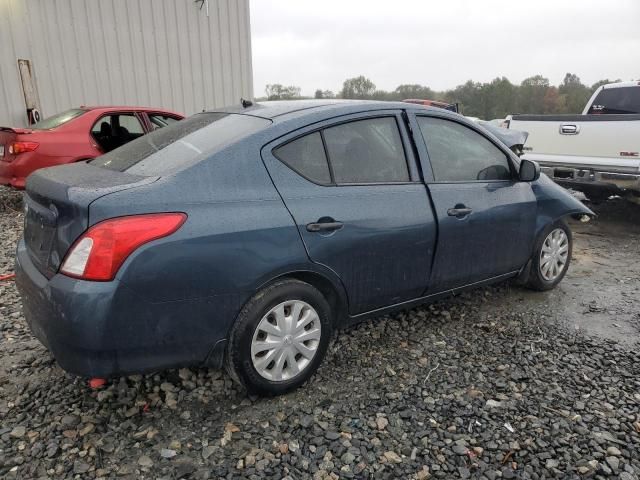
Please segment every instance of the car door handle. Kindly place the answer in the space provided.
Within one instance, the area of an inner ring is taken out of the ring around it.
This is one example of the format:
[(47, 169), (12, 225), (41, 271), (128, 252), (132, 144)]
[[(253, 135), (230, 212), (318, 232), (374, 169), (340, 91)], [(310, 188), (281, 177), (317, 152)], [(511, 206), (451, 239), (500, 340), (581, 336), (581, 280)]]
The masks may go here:
[(579, 125), (571, 124), (561, 124), (559, 130), (560, 134), (567, 135), (574, 135), (579, 134), (580, 130), (580, 126)]
[(329, 232), (338, 230), (343, 227), (343, 222), (332, 221), (322, 222), (318, 222), (312, 223), (307, 224), (306, 229), (310, 232)]
[(451, 208), (446, 211), (449, 216), (453, 216), (458, 218), (462, 218), (472, 213), (472, 209), (462, 206), (456, 206), (455, 208)]

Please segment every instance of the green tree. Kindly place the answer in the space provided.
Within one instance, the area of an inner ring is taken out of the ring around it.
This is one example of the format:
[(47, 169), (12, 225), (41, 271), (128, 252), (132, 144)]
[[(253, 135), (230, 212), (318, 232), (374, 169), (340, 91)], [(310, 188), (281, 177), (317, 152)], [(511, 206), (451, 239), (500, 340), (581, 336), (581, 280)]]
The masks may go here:
[(550, 85), (548, 79), (540, 75), (531, 76), (522, 81), (518, 90), (517, 113), (541, 114), (544, 110), (544, 99), (546, 92)]
[(512, 84), (506, 77), (497, 77), (489, 83), (482, 84), (479, 92), (480, 96), (478, 109), (480, 112), (479, 117), (489, 120), (495, 118), (503, 118), (510, 113), (512, 113), (517, 99), (517, 87)]
[(335, 97), (334, 93), (330, 90), (323, 90), (319, 89), (315, 91), (315, 93), (314, 98), (319, 99), (328, 99), (335, 98)]
[(468, 80), (465, 84), (457, 86), (455, 89), (445, 92), (444, 101), (451, 103), (459, 102), (463, 111), (464, 115), (481, 117), (483, 114), (483, 107), (480, 93), (481, 91), (482, 84)]
[[(390, 100), (396, 101), (411, 98), (431, 99), (460, 104), (465, 115), (479, 117), (485, 119), (502, 118), (508, 114), (519, 113), (546, 114), (580, 113), (592, 93), (601, 85), (621, 81), (607, 79), (597, 82), (590, 87), (583, 84), (578, 76), (568, 72), (559, 86), (551, 86), (548, 79), (540, 75), (529, 77), (522, 81), (520, 85), (513, 84), (505, 77), (496, 77), (490, 82), (481, 83), (470, 80), (465, 83), (447, 91), (438, 92), (419, 84), (400, 84), (393, 91), (376, 90), (375, 85), (371, 80), (363, 76), (346, 79), (339, 95), (343, 98)], [(267, 99), (279, 99), (300, 98), (300, 88), (293, 86), (286, 87), (280, 84), (267, 85)], [(315, 98), (335, 98), (334, 93), (328, 90), (316, 89)]]
[(366, 98), (374, 100), (385, 101), (392, 101), (397, 99), (394, 97), (392, 92), (388, 92), (384, 90), (377, 90), (373, 92), (373, 93), (366, 97)]
[(566, 108), (566, 112), (577, 114), (581, 113), (592, 93), (591, 89), (586, 86), (581, 82), (579, 77), (575, 74), (567, 73), (564, 78), (558, 89), (559, 94), (565, 97)]
[(341, 97), (347, 99), (360, 99), (371, 98), (376, 90), (375, 84), (369, 79), (361, 75), (344, 81), (341, 93)]
[(559, 94), (558, 88), (552, 86), (547, 89), (543, 101), (543, 113), (548, 114), (558, 114), (566, 112), (566, 97)]
[(416, 84), (403, 84), (396, 87), (392, 94), (394, 100), (415, 99), (434, 99), (436, 93), (428, 87), (422, 85)]
[(281, 84), (267, 84), (265, 90), (267, 100), (282, 100), (299, 99), (301, 91), (300, 87), (294, 86), (284, 86)]

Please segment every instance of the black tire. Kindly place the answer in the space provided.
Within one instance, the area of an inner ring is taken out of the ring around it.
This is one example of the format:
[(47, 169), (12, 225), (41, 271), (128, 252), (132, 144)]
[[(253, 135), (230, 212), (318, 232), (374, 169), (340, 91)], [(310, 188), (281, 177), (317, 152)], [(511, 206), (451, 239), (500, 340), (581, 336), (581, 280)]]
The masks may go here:
[[(260, 291), (247, 302), (238, 316), (231, 330), (227, 347), (225, 366), (231, 377), (237, 382), (246, 388), (249, 393), (268, 396), (282, 394), (297, 388), (307, 381), (315, 372), (325, 356), (332, 334), (332, 314), (330, 306), (322, 294), (315, 288), (309, 284), (295, 279), (285, 279), (274, 283)], [(321, 331), (315, 354), (306, 366), (294, 377), (286, 380), (274, 381), (263, 377), (254, 366), (251, 354), (251, 345), (259, 323), (270, 310), (282, 303), (295, 300), (299, 300), (306, 303), (314, 309), (319, 319)]]
[[(573, 243), (571, 230), (564, 220), (560, 220), (546, 227), (537, 240), (532, 258), (528, 280), (526, 281), (525, 286), (533, 290), (544, 291), (552, 289), (563, 279), (569, 267), (571, 260)], [(566, 261), (558, 275), (552, 280), (545, 279), (541, 267), (541, 255), (543, 246), (545, 241), (550, 234), (557, 229), (563, 230), (568, 240), (568, 255)]]

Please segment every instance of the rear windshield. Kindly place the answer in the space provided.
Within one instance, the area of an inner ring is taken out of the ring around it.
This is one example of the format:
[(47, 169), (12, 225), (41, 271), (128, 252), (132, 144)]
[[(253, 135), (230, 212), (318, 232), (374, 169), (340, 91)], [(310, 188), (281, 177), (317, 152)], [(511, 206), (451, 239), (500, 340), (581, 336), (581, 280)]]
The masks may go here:
[(93, 160), (92, 165), (112, 170), (147, 176), (161, 176), (170, 174), (183, 169), (235, 142), (251, 134), (268, 126), (271, 122), (262, 118), (245, 115), (222, 113), (200, 113), (187, 119), (154, 131)]
[(631, 87), (607, 88), (600, 91), (587, 113), (594, 114), (635, 114), (640, 113), (640, 86)]
[(60, 126), (78, 117), (86, 112), (86, 110), (80, 109), (71, 109), (50, 117), (49, 117), (38, 122), (30, 126), (29, 128), (39, 130), (46, 130), (55, 128)]

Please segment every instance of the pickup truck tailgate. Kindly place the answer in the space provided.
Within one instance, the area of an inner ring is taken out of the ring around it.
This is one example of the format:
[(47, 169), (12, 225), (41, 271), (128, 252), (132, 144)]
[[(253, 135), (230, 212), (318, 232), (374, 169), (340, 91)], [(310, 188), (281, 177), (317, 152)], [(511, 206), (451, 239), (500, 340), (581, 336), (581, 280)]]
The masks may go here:
[(622, 173), (640, 173), (640, 115), (514, 115), (509, 127), (528, 132), (529, 136), (524, 149), (526, 158), (543, 162), (575, 164)]

